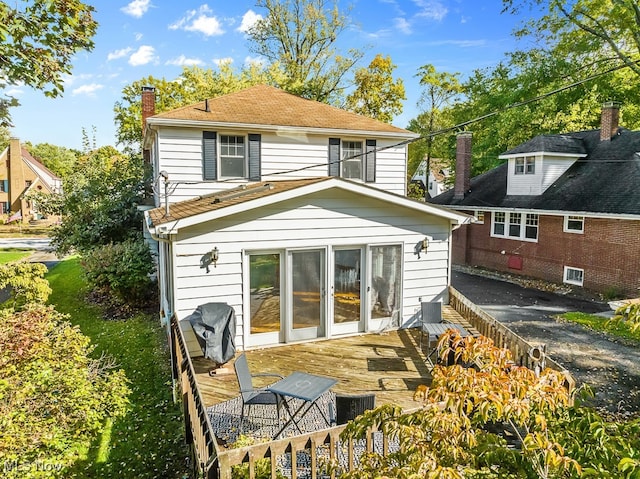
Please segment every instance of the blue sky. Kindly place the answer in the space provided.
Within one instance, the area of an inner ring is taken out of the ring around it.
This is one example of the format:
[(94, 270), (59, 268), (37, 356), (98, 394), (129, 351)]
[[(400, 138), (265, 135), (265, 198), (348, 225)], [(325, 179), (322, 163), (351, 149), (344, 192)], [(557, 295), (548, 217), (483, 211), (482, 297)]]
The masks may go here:
[[(209, 0), (205, 2), (186, 0), (84, 0), (96, 8), (96, 20), (100, 23), (93, 51), (79, 53), (74, 60), (73, 74), (65, 78), (65, 92), (63, 98), (49, 99), (40, 92), (19, 85), (9, 91), (20, 100), (21, 106), (12, 110), (14, 126), (10, 132), (22, 140), (80, 149), (82, 142), (82, 127), (89, 132), (95, 127), (98, 146), (115, 145), (114, 104), (120, 99), (123, 86), (149, 75), (170, 80), (178, 77), (184, 64), (213, 68), (222, 60), (231, 60), (238, 69), (244, 62), (259, 60), (249, 51), (244, 29), (262, 12), (252, 0)], [(432, 63), (438, 71), (459, 72), (463, 78), (477, 68), (491, 67), (504, 58), (504, 53), (514, 49), (512, 31), (520, 20), (502, 12), (502, 1), (495, 0), (340, 0), (340, 6), (353, 5), (349, 16), (353, 22), (340, 39), (342, 49), (368, 47), (361, 66), (366, 66), (376, 54), (389, 55), (397, 66), (395, 76), (403, 78), (407, 92), (403, 113), (393, 121), (402, 128), (418, 113), (417, 102), (420, 92), (415, 73), (421, 65)]]

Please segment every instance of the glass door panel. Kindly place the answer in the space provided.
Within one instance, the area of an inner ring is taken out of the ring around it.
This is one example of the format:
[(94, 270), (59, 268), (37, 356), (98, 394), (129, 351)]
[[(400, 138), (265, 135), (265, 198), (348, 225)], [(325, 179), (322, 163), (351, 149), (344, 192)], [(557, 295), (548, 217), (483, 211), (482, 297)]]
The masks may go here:
[(280, 254), (276, 253), (269, 254), (251, 254), (249, 258), (250, 304), (250, 334), (275, 333), (279, 335), (281, 328), (281, 304), (280, 281)]
[(310, 250), (308, 251), (294, 251), (290, 252), (291, 266), (291, 298), (292, 308), (290, 338), (294, 340), (311, 339), (322, 335), (323, 328), (325, 279), (324, 270), (324, 250)]
[(334, 312), (334, 323), (359, 322), (361, 317), (361, 249), (351, 249), (347, 250), (335, 250), (334, 275), (334, 296), (333, 300)]
[(400, 316), (401, 283), (402, 261), (402, 249), (400, 245), (389, 245), (385, 246), (371, 246), (370, 291), (371, 296), (370, 303), (370, 317), (373, 324), (375, 320), (391, 318), (395, 321), (398, 321)]

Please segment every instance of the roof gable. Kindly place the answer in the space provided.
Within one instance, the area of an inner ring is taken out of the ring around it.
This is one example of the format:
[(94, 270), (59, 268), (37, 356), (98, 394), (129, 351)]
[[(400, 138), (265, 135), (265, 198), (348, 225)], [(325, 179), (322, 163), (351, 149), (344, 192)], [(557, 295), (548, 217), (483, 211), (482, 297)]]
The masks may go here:
[(184, 122), (210, 122), (218, 124), (243, 125), (250, 125), (275, 128), (282, 127), (314, 129), (345, 130), (354, 132), (375, 133), (409, 138), (418, 137), (415, 133), (379, 121), (319, 102), (302, 98), (267, 85), (257, 85), (241, 91), (225, 95), (152, 116), (147, 119), (149, 125), (166, 123), (173, 121), (177, 124)]

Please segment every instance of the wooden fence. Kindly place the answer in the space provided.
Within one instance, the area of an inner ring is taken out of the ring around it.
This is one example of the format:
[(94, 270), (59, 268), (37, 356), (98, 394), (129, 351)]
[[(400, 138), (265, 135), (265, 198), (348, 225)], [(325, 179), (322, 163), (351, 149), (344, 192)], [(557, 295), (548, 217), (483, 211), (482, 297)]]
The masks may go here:
[(534, 369), (544, 366), (560, 371), (566, 370), (552, 359), (546, 356), (546, 345), (542, 344), (533, 345), (519, 336), (486, 312), (473, 303), (453, 287), (449, 287), (449, 305), (453, 308), (475, 328), (480, 334), (493, 340), (495, 346), (509, 349), (515, 362), (519, 365)]

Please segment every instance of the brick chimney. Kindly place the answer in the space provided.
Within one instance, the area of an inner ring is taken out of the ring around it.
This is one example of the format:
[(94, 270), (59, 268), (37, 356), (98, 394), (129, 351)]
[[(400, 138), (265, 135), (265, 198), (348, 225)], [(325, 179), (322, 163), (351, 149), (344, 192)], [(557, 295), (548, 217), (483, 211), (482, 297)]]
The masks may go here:
[(602, 109), (601, 117), (600, 140), (603, 141), (610, 141), (617, 133), (619, 125), (620, 107), (620, 103), (618, 102), (611, 101), (603, 104)]
[(155, 114), (155, 87), (142, 87), (142, 128), (143, 138), (146, 130), (146, 122), (147, 118)]
[(456, 170), (454, 190), (454, 199), (463, 199), (470, 189), (471, 158), (472, 148), (472, 132), (468, 131), (464, 131), (456, 135)]

